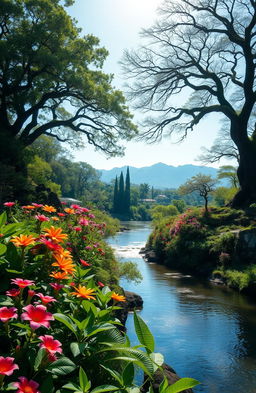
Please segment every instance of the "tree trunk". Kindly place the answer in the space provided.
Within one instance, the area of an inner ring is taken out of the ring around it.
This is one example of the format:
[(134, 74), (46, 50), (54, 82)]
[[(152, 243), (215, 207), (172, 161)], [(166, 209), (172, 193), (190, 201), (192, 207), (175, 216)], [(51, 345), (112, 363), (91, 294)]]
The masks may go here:
[[(234, 208), (244, 208), (248, 207), (251, 203), (256, 203), (256, 145), (255, 141), (250, 139), (246, 136), (247, 137), (238, 138), (236, 132), (233, 132), (232, 138), (236, 144), (238, 148), (240, 156), (240, 160), (239, 165), (237, 172), (238, 177), (240, 186), (240, 189), (234, 197), (231, 206)], [(243, 136), (246, 133), (242, 133)]]

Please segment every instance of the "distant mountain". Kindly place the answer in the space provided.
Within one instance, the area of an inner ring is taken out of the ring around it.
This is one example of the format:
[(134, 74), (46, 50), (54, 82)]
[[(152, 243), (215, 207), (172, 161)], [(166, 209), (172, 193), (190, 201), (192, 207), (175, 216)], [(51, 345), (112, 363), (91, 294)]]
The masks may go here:
[[(203, 166), (187, 165), (183, 165), (175, 167), (161, 163), (158, 163), (151, 166), (138, 168), (129, 166), (131, 183), (136, 184), (146, 183), (156, 188), (177, 188), (187, 180), (199, 173), (216, 177), (217, 169), (211, 167)], [(126, 166), (123, 167), (110, 169), (111, 170), (98, 170), (101, 174), (101, 180), (109, 184), (116, 176), (120, 176), (122, 170), (125, 177), (126, 170)]]

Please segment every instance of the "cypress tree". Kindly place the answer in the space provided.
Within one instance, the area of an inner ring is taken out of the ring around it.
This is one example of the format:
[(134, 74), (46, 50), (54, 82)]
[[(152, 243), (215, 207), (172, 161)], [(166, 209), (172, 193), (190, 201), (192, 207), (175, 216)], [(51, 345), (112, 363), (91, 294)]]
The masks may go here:
[(126, 177), (125, 182), (125, 187), (124, 204), (124, 213), (128, 215), (129, 217), (130, 213), (130, 178), (129, 167), (127, 167)]
[(113, 212), (116, 213), (118, 212), (118, 181), (117, 176), (116, 176), (114, 188), (113, 204)]
[(123, 212), (124, 214), (124, 180), (123, 173), (122, 171), (120, 177), (119, 181), (119, 185), (118, 200), (118, 212), (122, 214)]

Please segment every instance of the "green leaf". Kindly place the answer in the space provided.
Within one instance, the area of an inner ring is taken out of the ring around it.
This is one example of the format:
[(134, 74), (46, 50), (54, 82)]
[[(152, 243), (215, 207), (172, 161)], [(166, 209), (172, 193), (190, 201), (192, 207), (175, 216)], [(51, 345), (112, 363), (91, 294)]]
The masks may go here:
[(184, 390), (195, 387), (196, 385), (200, 384), (200, 382), (194, 379), (190, 378), (183, 378), (179, 380), (172, 385), (168, 386), (168, 387), (165, 391), (165, 393), (178, 393), (183, 391)]
[(106, 324), (97, 325), (93, 326), (91, 331), (88, 330), (87, 337), (93, 336), (94, 335), (100, 332), (113, 329), (113, 325), (109, 323), (104, 323)]
[(54, 318), (65, 325), (70, 330), (76, 335), (77, 331), (76, 327), (73, 323), (71, 319), (67, 316), (63, 314), (57, 313), (55, 313), (54, 316)]
[(38, 370), (39, 367), (42, 361), (46, 354), (46, 350), (44, 348), (40, 348), (35, 359), (34, 365), (34, 369), (37, 370)]
[(83, 343), (73, 342), (70, 345), (70, 349), (74, 357), (76, 357), (84, 352), (84, 350), (87, 346), (87, 343)]
[(48, 374), (49, 375), (45, 376), (40, 384), (40, 392), (43, 393), (52, 393), (54, 390), (53, 381), (52, 376)]
[(0, 215), (0, 227), (4, 226), (6, 224), (7, 220), (7, 215), (5, 211)]
[(111, 385), (101, 385), (97, 387), (90, 392), (93, 393), (97, 393), (113, 391), (119, 390), (119, 388), (115, 386)]
[(105, 366), (104, 367), (101, 363), (101, 367), (103, 368), (110, 373), (115, 380), (122, 386), (123, 386), (123, 380), (121, 374), (116, 371)]
[(79, 391), (80, 387), (81, 386), (71, 383), (69, 383), (62, 386), (63, 389), (73, 390), (71, 391), (77, 391), (75, 392)]
[(2, 244), (0, 244), (0, 256), (4, 255), (7, 249), (6, 245)]
[(140, 318), (134, 310), (134, 324), (136, 333), (140, 343), (146, 347), (147, 352), (153, 352), (155, 344), (154, 343), (154, 338), (145, 322)]
[(62, 357), (50, 364), (47, 368), (52, 374), (57, 375), (65, 375), (70, 373), (75, 370), (76, 366), (69, 358), (63, 357)]
[(84, 392), (88, 391), (90, 389), (91, 385), (90, 380), (89, 382), (86, 374), (82, 367), (80, 367), (79, 372), (79, 383), (82, 390)]
[(123, 377), (124, 385), (127, 386), (132, 385), (134, 378), (134, 374), (135, 370), (134, 369), (134, 365), (131, 363), (129, 363), (125, 368), (122, 375)]

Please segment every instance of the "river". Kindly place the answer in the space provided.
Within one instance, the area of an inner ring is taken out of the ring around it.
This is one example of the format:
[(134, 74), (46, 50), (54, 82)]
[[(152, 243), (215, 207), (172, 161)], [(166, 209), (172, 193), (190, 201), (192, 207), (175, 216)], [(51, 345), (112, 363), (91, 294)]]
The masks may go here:
[[(151, 229), (150, 223), (140, 222), (127, 222), (122, 224), (130, 230), (119, 233), (108, 241), (115, 250), (120, 260), (136, 262), (143, 277), (142, 281), (139, 285), (122, 279), (121, 284), (126, 290), (133, 291), (141, 295), (144, 301), (144, 307), (140, 314), (149, 327), (155, 338), (156, 346), (155, 351), (164, 354), (165, 362), (171, 365), (180, 376), (197, 378), (202, 384), (195, 388), (193, 392), (216, 393), (256, 393), (256, 304), (246, 297), (229, 289), (215, 286), (207, 281), (189, 277), (177, 278), (170, 269), (160, 265), (146, 263), (141, 257), (139, 253), (140, 248), (144, 246)], [(133, 317), (130, 313), (126, 324), (132, 344), (137, 342), (133, 326)]]

